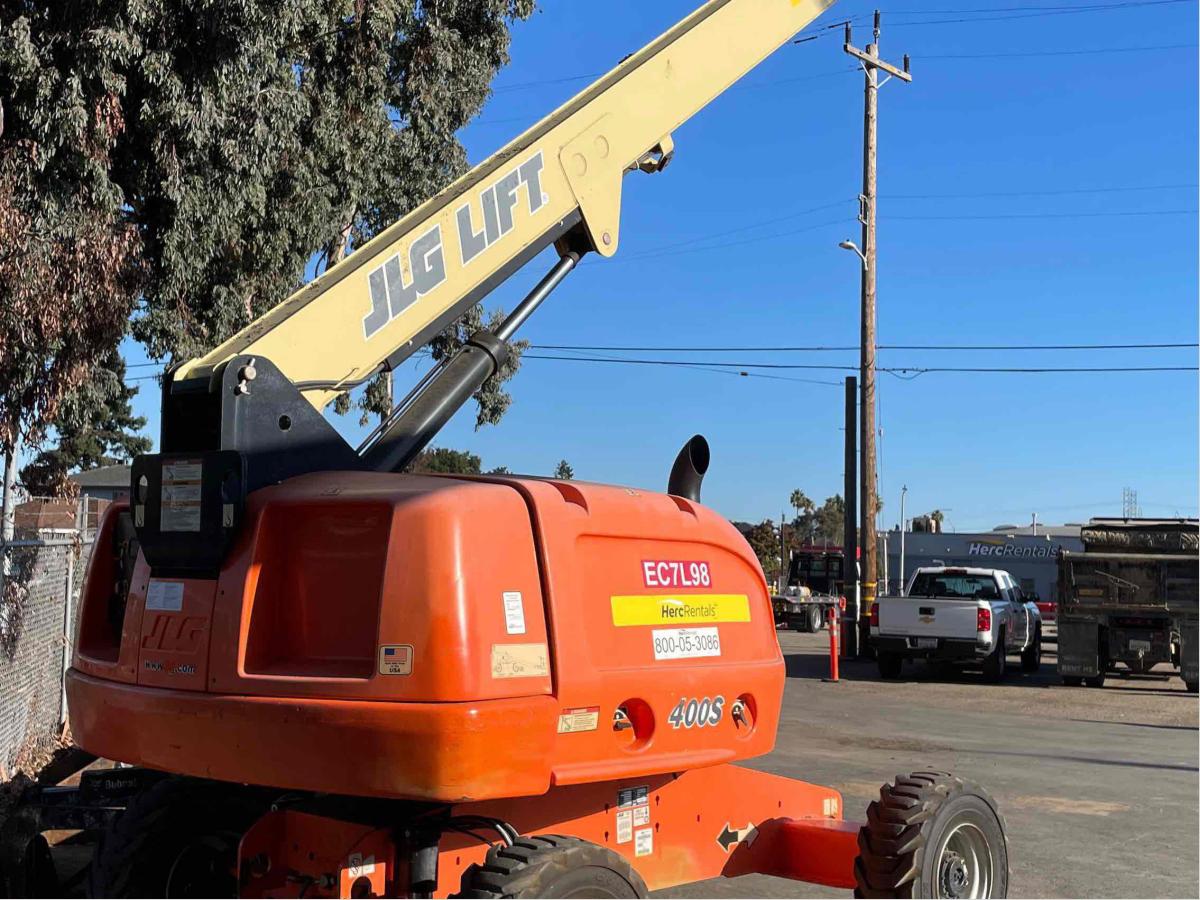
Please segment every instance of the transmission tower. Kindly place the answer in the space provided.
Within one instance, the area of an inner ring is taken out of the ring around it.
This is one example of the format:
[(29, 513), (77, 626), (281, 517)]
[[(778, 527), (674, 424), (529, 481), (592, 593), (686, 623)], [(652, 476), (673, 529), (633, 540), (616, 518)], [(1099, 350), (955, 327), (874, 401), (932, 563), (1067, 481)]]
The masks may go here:
[(1138, 504), (1137, 493), (1134, 489), (1127, 487), (1123, 489), (1122, 508), (1122, 516), (1125, 518), (1137, 518), (1141, 517), (1141, 510)]

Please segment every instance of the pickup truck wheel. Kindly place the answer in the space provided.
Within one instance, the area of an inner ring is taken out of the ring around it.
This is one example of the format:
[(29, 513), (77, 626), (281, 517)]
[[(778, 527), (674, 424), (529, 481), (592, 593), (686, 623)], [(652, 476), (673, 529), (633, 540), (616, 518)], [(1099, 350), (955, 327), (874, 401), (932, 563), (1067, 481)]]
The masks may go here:
[(989, 682), (1000, 682), (1004, 677), (1007, 665), (1005, 641), (1005, 634), (1002, 628), (998, 633), (997, 642), (991, 654), (983, 662), (983, 677)]
[(977, 898), (1006, 897), (1008, 885), (1009, 865), (1004, 825), (993, 799), (976, 784), (941, 772), (917, 772), (881, 786), (879, 800), (869, 804), (866, 824), (859, 830), (859, 855), (855, 863), (856, 897), (924, 897)]
[(903, 660), (900, 656), (880, 651), (877, 654), (877, 665), (880, 676), (884, 679), (898, 679), (901, 675)]
[(1040, 669), (1042, 642), (1041, 630), (1039, 625), (1035, 633), (1034, 639), (1030, 646), (1021, 654), (1021, 665), (1024, 672), (1031, 673), (1036, 672)]

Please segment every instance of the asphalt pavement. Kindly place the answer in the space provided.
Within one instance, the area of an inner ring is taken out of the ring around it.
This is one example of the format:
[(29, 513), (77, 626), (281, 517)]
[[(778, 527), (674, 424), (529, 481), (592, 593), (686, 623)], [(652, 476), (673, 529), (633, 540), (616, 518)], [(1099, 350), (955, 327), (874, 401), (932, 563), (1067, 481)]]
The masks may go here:
[[(880, 681), (872, 662), (843, 662), (840, 683), (828, 683), (828, 636), (779, 632), (789, 674), (776, 750), (749, 764), (774, 773), (835, 787), (843, 793), (847, 818), (862, 814), (882, 783), (900, 773), (929, 768), (953, 772), (983, 784), (997, 800), (1007, 825), (1012, 870), (1009, 897), (1200, 897), (1198, 702), (1175, 676), (1155, 671), (1143, 676), (1111, 677), (1103, 689), (1062, 687), (1055, 673), (1054, 645), (1047, 646), (1041, 671), (1030, 675), (1011, 669), (1001, 685), (984, 684), (977, 672), (936, 671), (923, 664), (906, 667), (901, 681)], [(761, 876), (708, 881), (661, 893), (663, 897), (845, 897), (850, 893)]]

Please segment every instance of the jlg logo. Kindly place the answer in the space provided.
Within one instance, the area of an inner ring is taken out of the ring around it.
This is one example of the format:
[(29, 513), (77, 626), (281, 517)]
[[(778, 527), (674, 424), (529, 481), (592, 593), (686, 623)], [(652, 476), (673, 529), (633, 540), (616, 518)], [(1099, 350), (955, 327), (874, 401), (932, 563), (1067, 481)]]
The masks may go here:
[(159, 651), (193, 653), (199, 649), (200, 639), (204, 631), (205, 619), (201, 617), (156, 616), (151, 631), (142, 638), (142, 649)]
[[(415, 237), (410, 243), (367, 274), (370, 310), (363, 319), (364, 338), (369, 339), (427, 294), (447, 281), (446, 245), (458, 244), (460, 263), (464, 268), (481, 253), (513, 231), (521, 216), (535, 214), (550, 201), (542, 189), (543, 156), (540, 151), (531, 158), (513, 168), (455, 210), (453, 224), (446, 222), (446, 236), (439, 222)], [(522, 186), (525, 194), (525, 204), (518, 202)]]

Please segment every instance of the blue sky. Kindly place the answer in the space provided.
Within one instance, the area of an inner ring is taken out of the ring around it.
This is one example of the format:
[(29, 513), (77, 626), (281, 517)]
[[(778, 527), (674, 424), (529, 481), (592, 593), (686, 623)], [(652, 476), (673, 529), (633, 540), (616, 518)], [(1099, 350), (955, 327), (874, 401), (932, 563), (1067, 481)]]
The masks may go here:
[[(915, 82), (886, 84), (880, 95), (878, 318), (880, 344), (996, 344), (1194, 342), (1197, 337), (1197, 11), (1191, 0), (1077, 12), (1086, 0), (903, 0), (884, 9), (882, 56), (895, 62), (910, 53)], [(819, 39), (785, 47), (674, 134), (677, 156), (664, 174), (626, 178), (618, 257), (585, 263), (520, 333), (537, 344), (688, 346), (853, 346), (858, 340), (858, 265), (836, 242), (853, 236), (861, 176), (862, 74), (853, 70), (836, 29)], [(1196, 372), (1070, 374), (927, 373), (911, 379), (879, 375), (883, 522), (897, 522), (901, 484), (908, 485), (908, 515), (941, 507), (957, 531), (1029, 520), (1055, 523), (1120, 512), (1122, 487), (1137, 489), (1144, 515), (1196, 515), (1198, 402)], [(474, 409), (461, 411), (436, 443), (480, 453), (485, 465), (546, 475), (565, 457), (579, 478), (661, 489), (678, 446), (695, 431), (706, 434), (714, 450), (704, 501), (731, 519), (776, 518), (796, 486), (818, 501), (842, 490), (842, 371), (783, 370), (752, 378), (692, 369), (529, 359), (510, 384), (514, 406), (499, 426), (473, 431)], [(493, 99), (461, 135), (473, 162), (483, 158), (695, 7), (695, 0), (608, 0), (601, 16), (595, 3), (549, 2), (513, 31), (512, 64), (497, 77)], [(880, 366), (1194, 366), (1195, 349), (1019, 352), (880, 350)], [(855, 366), (857, 350), (795, 353), (612, 353), (595, 355)], [(512, 306), (552, 261), (545, 255), (489, 298), (488, 305)], [(833, 5), (817, 25), (855, 17), (855, 44), (868, 43), (870, 2)], [(157, 433), (157, 390), (145, 382), (136, 406)], [(397, 376), (401, 392), (418, 372), (411, 364)], [(340, 426), (353, 441), (362, 435), (350, 416)]]

